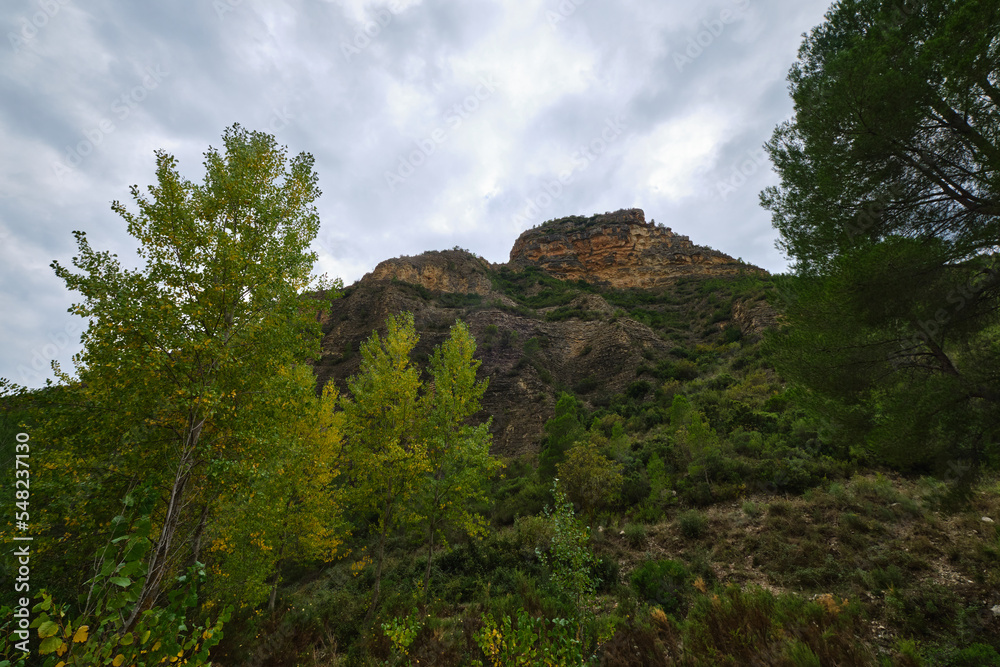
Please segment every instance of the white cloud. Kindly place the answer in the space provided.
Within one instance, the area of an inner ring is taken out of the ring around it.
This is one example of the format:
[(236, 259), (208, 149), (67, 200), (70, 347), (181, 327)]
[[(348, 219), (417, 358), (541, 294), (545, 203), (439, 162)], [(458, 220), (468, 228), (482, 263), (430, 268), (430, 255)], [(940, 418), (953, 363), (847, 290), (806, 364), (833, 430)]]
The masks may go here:
[(729, 123), (728, 118), (714, 109), (697, 109), (688, 116), (662, 123), (640, 141), (642, 148), (635, 151), (630, 155), (630, 166), (637, 177), (648, 190), (662, 194), (672, 201), (699, 195), (696, 183), (712, 165)]
[[(772, 269), (780, 269), (768, 217), (755, 203), (763, 169), (723, 202), (714, 188), (750, 150), (757, 149), (792, 108), (782, 81), (803, 33), (820, 21), (829, 0), (753, 0), (745, 17), (718, 36), (681, 72), (670, 56), (736, 0), (702, 4), (668, 0), (622, 0), (620, 4), (550, 0), (498, 0), (475, 3), (432, 3), (415, 0), (289, 0), (278, 4), (255, 0), (235, 3), (220, 17), (209, 3), (132, 3), (118, 0), (65, 4), (19, 53), (0, 43), (0, 135), (5, 159), (0, 165), (0, 250), (0, 282), (26, 286), (4, 294), (4, 314), (18, 325), (3, 329), (0, 376), (11, 375), (38, 340), (61, 327), (68, 295), (47, 267), (53, 257), (67, 264), (74, 250), (71, 230), (85, 229), (95, 247), (131, 257), (134, 243), (108, 205), (114, 199), (130, 202), (128, 185), (154, 181), (154, 148), (176, 154), (182, 175), (198, 182), (203, 175), (202, 154), (234, 122), (274, 133), (293, 153), (312, 152), (324, 195), (318, 203), (323, 227), (315, 245), (320, 256), (318, 269), (352, 282), (388, 257), (459, 245), (502, 262), (520, 229), (517, 214), (563, 171), (574, 176), (538, 213), (539, 220), (637, 205), (683, 234)], [(51, 167), (106, 117), (116, 126), (69, 175), (57, 178)], [(170, 72), (123, 120), (110, 105), (140, 84), (149, 66)], [(444, 137), (397, 188), (388, 189), (385, 178), (438, 128)], [(619, 116), (626, 128), (582, 169), (577, 154)], [(39, 8), (33, 0), (11, 0), (0, 9), (0, 25), (14, 31)], [(341, 48), (369, 26), (369, 45), (347, 59)]]

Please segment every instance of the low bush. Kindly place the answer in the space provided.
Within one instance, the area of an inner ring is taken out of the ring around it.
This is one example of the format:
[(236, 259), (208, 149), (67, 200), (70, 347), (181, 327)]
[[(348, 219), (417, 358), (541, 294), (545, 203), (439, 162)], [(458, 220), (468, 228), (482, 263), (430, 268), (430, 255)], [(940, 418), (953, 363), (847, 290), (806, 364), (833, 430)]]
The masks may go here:
[(618, 587), (620, 578), (620, 566), (616, 559), (605, 557), (601, 557), (596, 560), (591, 569), (591, 576), (593, 580), (598, 582), (596, 593), (611, 593)]
[(551, 522), (540, 516), (523, 516), (515, 519), (514, 526), (514, 541), (526, 556), (533, 558), (537, 549), (547, 550), (552, 538), (553, 532)]
[(742, 510), (748, 517), (753, 518), (760, 516), (761, 512), (760, 507), (756, 502), (747, 501), (742, 504)]
[(632, 587), (642, 598), (659, 606), (667, 613), (674, 613), (680, 611), (685, 606), (691, 587), (689, 582), (690, 574), (687, 569), (682, 563), (672, 560), (645, 561), (635, 569), (630, 578)]
[(572, 387), (573, 392), (576, 394), (582, 395), (590, 393), (595, 390), (600, 386), (600, 382), (596, 378), (591, 375), (576, 383)]
[(637, 549), (642, 548), (646, 542), (646, 532), (645, 527), (641, 524), (630, 524), (632, 523), (626, 525), (624, 529), (625, 539), (632, 548)]
[(678, 516), (678, 525), (681, 532), (684, 536), (692, 539), (696, 539), (702, 536), (707, 529), (708, 525), (707, 519), (704, 514), (696, 510), (689, 510)]
[(482, 303), (482, 295), (474, 293), (461, 294), (454, 293), (442, 293), (436, 298), (443, 308), (459, 308), (464, 307), (477, 306)]
[(964, 648), (952, 647), (947, 647), (934, 654), (934, 664), (941, 664), (950, 667), (1000, 667), (1000, 654), (990, 644), (976, 643)]

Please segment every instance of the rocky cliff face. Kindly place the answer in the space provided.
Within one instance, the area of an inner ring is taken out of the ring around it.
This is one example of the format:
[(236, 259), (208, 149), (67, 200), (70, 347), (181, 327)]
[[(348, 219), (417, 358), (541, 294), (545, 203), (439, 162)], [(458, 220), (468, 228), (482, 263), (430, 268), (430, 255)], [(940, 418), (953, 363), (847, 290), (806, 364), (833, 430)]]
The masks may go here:
[[(492, 417), (493, 452), (510, 456), (537, 451), (560, 390), (574, 391), (590, 405), (598, 405), (636, 383), (638, 369), (668, 362), (674, 349), (720, 338), (729, 321), (751, 338), (769, 324), (766, 307), (755, 300), (725, 306), (717, 294), (710, 300), (698, 287), (702, 279), (760, 271), (658, 226), (647, 224), (640, 209), (589, 218), (571, 218), (550, 222), (522, 234), (513, 248), (509, 265), (495, 265), (459, 249), (386, 260), (348, 289), (324, 318), (323, 358), (314, 366), (320, 386), (332, 380), (344, 391), (347, 379), (360, 369), (359, 345), (376, 330), (384, 334), (386, 317), (402, 311), (413, 312), (420, 339), (414, 360), (422, 365), (435, 346), (444, 341), (452, 324), (459, 318), (466, 322), (477, 341), (481, 377), (489, 377), (489, 387), (483, 401), (482, 418)], [(604, 290), (608, 287), (618, 290), (639, 289), (647, 296), (633, 300), (649, 310), (630, 316), (627, 311), (608, 302), (633, 303)], [(545, 277), (544, 273), (565, 280), (584, 279), (589, 285), (568, 285)]]
[(457, 317), (465, 321), (478, 343), (477, 357), (481, 359), (480, 377), (489, 377), (488, 391), (484, 397), (482, 418), (492, 417), (493, 451), (510, 457), (535, 451), (543, 435), (543, 423), (553, 415), (557, 387), (600, 387), (601, 394), (619, 393), (635, 380), (635, 368), (648, 358), (665, 354), (671, 346), (645, 324), (613, 316), (614, 309), (598, 294), (581, 294), (565, 305), (586, 314), (589, 319), (571, 318), (553, 322), (546, 317), (558, 307), (527, 309), (494, 287), (487, 274), (488, 263), (463, 251), (446, 251), (388, 260), (346, 290), (343, 298), (336, 300), (324, 324), (323, 356), (315, 368), (320, 386), (331, 380), (346, 390), (346, 379), (360, 370), (359, 345), (376, 330), (384, 334), (386, 317), (405, 310), (413, 313), (420, 340), (415, 352), (417, 362), (423, 363), (435, 347), (444, 341)]
[(733, 302), (732, 315), (733, 321), (740, 329), (742, 337), (752, 341), (761, 339), (765, 331), (777, 326), (777, 314), (773, 307), (765, 300), (756, 300), (738, 299)]
[(675, 234), (669, 228), (646, 222), (642, 209), (626, 209), (589, 218), (573, 217), (551, 221), (523, 233), (516, 242), (510, 254), (510, 265), (515, 267), (538, 266), (552, 275), (565, 280), (585, 280), (617, 289), (653, 287), (671, 282), (679, 277), (697, 275), (733, 275), (743, 271), (765, 272), (761, 269), (738, 262), (731, 257), (710, 248), (694, 245), (687, 236)]
[(422, 286), (429, 290), (460, 294), (472, 293), (484, 296), (492, 292), (492, 284), (487, 274), (491, 267), (489, 263), (464, 251), (451, 250), (449, 251), (431, 251), (415, 257), (410, 256), (391, 259), (381, 262), (373, 271), (362, 278), (363, 282), (375, 282), (392, 279)]

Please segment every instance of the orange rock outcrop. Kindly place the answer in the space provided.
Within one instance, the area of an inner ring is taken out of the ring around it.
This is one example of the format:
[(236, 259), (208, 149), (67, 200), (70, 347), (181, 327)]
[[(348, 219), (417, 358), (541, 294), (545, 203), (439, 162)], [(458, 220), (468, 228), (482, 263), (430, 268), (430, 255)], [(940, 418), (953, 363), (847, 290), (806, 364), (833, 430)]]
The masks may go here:
[(630, 288), (646, 288), (671, 282), (682, 276), (701, 275), (731, 275), (748, 271), (766, 273), (763, 269), (743, 263), (711, 248), (694, 245), (687, 236), (675, 234), (670, 229), (645, 220), (642, 209), (624, 209), (616, 212), (584, 218), (575, 216), (547, 222), (520, 235), (510, 253), (510, 266), (517, 268), (533, 265), (560, 279), (569, 280), (581, 279), (619, 289)]

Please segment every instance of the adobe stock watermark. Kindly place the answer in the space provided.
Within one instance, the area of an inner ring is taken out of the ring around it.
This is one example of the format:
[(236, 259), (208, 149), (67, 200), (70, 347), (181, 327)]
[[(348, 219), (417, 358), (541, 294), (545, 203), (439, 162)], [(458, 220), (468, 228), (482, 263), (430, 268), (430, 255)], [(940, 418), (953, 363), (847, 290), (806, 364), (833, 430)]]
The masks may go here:
[(270, 106), (270, 112), (265, 123), (267, 130), (273, 134), (285, 129), (296, 122), (297, 117), (295, 114), (299, 112), (300, 105), (293, 102), (283, 101), (279, 103), (272, 103)]
[(279, 651), (285, 643), (294, 632), (294, 626), (287, 624), (282, 624), (276, 631), (268, 634), (266, 640), (259, 644), (250, 659), (248, 665), (251, 667), (259, 667), (269, 661), (275, 653)]
[(549, 26), (554, 28), (571, 17), (587, 0), (561, 0), (555, 10), (546, 10), (546, 16)]
[(391, 0), (386, 7), (381, 7), (375, 11), (372, 18), (368, 19), (358, 26), (350, 42), (342, 41), (340, 45), (341, 52), (348, 63), (354, 57), (360, 54), (370, 46), (373, 42), (405, 7), (397, 0)]
[(68, 321), (62, 328), (51, 332), (47, 336), (47, 341), (39, 344), (31, 350), (28, 365), (19, 364), (16, 370), (22, 385), (45, 383), (45, 373), (51, 368), (51, 364), (59, 354), (78, 341), (80, 330), (80, 322), (74, 319)]
[(880, 220), (893, 200), (903, 194), (903, 188), (898, 184), (891, 184), (887, 191), (879, 193), (875, 200), (867, 203), (853, 220), (845, 223), (845, 232), (852, 243), (857, 236), (865, 233)]
[(45, 28), (49, 23), (60, 11), (62, 7), (68, 5), (70, 0), (38, 0), (37, 5), (40, 8), (28, 17), (23, 16), (19, 17), (20, 29), (16, 32), (8, 32), (8, 39), (15, 54), (19, 53), (38, 35), (39, 31)]
[[(53, 172), (60, 178), (70, 173), (100, 146), (106, 137), (114, 132), (117, 128), (111, 117), (105, 116), (94, 126), (84, 131), (82, 140), (71, 146), (66, 146), (64, 160), (56, 160), (53, 164)], [(121, 122), (129, 118), (142, 102), (146, 100), (150, 93), (158, 88), (163, 80), (170, 73), (157, 66), (145, 68), (145, 74), (140, 83), (114, 99), (110, 105), (110, 113)]]
[(878, 27), (885, 37), (892, 31), (898, 29), (903, 25), (907, 18), (916, 13), (919, 8), (926, 4), (926, 0), (902, 0), (893, 5), (890, 16), (885, 20), (880, 22)]
[(243, 4), (245, 0), (213, 0), (212, 6), (219, 20), (223, 20), (226, 14), (236, 11), (234, 10)]
[(944, 299), (952, 308), (938, 308), (932, 317), (918, 322), (920, 330), (912, 336), (907, 347), (902, 344), (899, 353), (889, 359), (889, 363), (897, 370), (912, 356), (913, 352), (927, 345), (933, 349), (937, 347), (936, 339), (946, 325), (953, 321), (967, 306), (974, 303), (978, 294), (987, 288), (996, 286), (1000, 281), (1000, 271), (995, 266), (985, 267), (970, 278), (964, 285), (952, 289)]
[(942, 481), (950, 484), (954, 484), (969, 480), (974, 472), (974, 467), (970, 462), (959, 459), (952, 459), (947, 462), (947, 467), (942, 476)]
[(741, 18), (743, 14), (750, 6), (750, 0), (734, 0), (735, 9), (728, 8), (721, 10), (717, 18), (703, 21), (704, 29), (688, 39), (687, 45), (682, 52), (674, 52), (673, 60), (678, 71), (682, 72), (685, 67), (693, 62), (711, 45), (722, 35), (726, 27)]
[(732, 167), (730, 175), (726, 179), (718, 181), (716, 185), (717, 195), (724, 201), (734, 192), (747, 183), (748, 179), (756, 173), (760, 168), (766, 168), (769, 164), (767, 155), (763, 149), (747, 150), (740, 162)]
[(520, 228), (527, 228), (538, 218), (541, 212), (562, 196), (565, 187), (572, 183), (578, 176), (589, 168), (622, 134), (627, 124), (619, 114), (607, 119), (600, 134), (586, 144), (579, 147), (571, 156), (574, 167), (559, 173), (558, 177), (542, 184), (543, 191), (527, 199), (524, 208), (514, 216), (512, 223)]
[(479, 84), (472, 93), (459, 102), (448, 108), (443, 117), (443, 121), (449, 129), (438, 126), (423, 139), (413, 140), (414, 148), (407, 154), (397, 156), (397, 165), (395, 171), (385, 170), (384, 176), (388, 189), (393, 192), (411, 176), (436, 152), (438, 146), (444, 143), (449, 138), (449, 132), (459, 129), (496, 91), (498, 83), (491, 75), (479, 77)]

